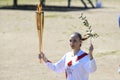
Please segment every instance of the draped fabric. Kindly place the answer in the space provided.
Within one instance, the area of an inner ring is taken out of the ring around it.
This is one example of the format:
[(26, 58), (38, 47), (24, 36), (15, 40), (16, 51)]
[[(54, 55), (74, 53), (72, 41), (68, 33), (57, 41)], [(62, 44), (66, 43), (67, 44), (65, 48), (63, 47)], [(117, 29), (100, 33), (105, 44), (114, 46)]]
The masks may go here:
[(45, 64), (52, 70), (58, 73), (65, 72), (66, 74), (66, 79), (69, 80), (88, 80), (89, 74), (90, 73), (94, 72), (95, 70), (96, 72), (96, 63), (94, 59), (90, 60), (89, 55), (83, 51), (81, 49), (77, 54), (73, 56), (73, 52), (72, 51), (65, 54), (57, 63), (53, 63), (49, 61), (46, 63)]

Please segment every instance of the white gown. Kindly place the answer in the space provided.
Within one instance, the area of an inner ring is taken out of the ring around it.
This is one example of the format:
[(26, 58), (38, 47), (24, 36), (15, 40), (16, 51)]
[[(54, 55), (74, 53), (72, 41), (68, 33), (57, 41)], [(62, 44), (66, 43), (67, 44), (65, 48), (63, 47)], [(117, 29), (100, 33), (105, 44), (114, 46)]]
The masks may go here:
[(84, 52), (81, 50), (74, 56), (73, 57), (73, 52), (69, 52), (63, 56), (61, 60), (60, 59), (57, 63), (53, 63), (49, 61), (45, 63), (50, 69), (58, 73), (65, 72), (66, 74), (66, 79), (69, 80), (88, 80), (89, 74), (90, 73), (94, 72), (95, 70), (96, 72), (96, 64), (94, 59), (90, 60), (89, 55)]

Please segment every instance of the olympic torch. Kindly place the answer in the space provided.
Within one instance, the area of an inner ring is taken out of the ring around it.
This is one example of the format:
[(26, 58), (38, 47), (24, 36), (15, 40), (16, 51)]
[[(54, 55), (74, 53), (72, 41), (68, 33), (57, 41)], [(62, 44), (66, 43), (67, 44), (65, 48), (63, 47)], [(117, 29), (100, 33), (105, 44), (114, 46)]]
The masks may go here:
[[(37, 28), (39, 40), (39, 52), (41, 53), (43, 49), (42, 40), (43, 36), (44, 22), (44, 12), (42, 10), (42, 5), (40, 4), (37, 5), (36, 18), (36, 23), (37, 21), (36, 25), (37, 23)], [(42, 61), (41, 59), (40, 62)]]

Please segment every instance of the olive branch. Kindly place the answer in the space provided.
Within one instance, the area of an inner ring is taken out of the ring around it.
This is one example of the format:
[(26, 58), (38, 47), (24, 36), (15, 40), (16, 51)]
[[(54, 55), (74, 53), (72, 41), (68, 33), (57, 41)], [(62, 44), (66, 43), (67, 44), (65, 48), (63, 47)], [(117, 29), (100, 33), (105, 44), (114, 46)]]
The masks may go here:
[(79, 20), (80, 18), (83, 23), (86, 28), (87, 26), (86, 34), (84, 35), (86, 35), (92, 39), (92, 38), (96, 38), (100, 36), (96, 33), (94, 32), (93, 32), (92, 28), (87, 19), (86, 16), (83, 15), (83, 13), (81, 13), (81, 17), (80, 15)]

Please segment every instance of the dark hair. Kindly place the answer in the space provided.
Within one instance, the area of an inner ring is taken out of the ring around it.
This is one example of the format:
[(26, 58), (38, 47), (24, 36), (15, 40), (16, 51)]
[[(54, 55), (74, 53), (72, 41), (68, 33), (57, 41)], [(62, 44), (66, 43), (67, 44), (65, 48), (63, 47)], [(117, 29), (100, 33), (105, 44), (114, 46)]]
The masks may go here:
[(90, 37), (86, 37), (82, 38), (81, 34), (78, 32), (74, 32), (73, 34), (79, 37), (80, 40), (84, 41), (88, 39)]

